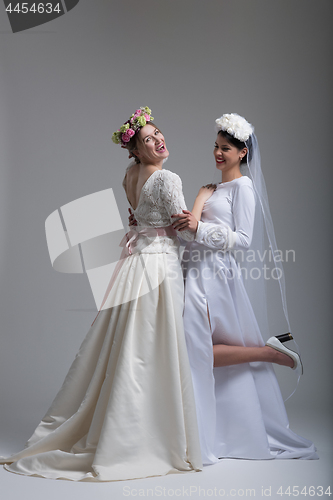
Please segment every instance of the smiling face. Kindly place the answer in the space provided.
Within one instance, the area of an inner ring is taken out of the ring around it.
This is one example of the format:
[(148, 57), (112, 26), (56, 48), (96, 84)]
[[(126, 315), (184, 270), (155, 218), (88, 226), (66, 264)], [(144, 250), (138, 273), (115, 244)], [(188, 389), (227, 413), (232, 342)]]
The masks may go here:
[(169, 154), (165, 144), (165, 140), (163, 135), (160, 130), (155, 127), (151, 124), (148, 124), (141, 128), (137, 135), (136, 148), (134, 152), (136, 156), (140, 159), (141, 163), (148, 164), (157, 164), (161, 163), (164, 159), (168, 158)]
[(240, 149), (235, 146), (228, 141), (224, 136), (218, 133), (214, 147), (214, 155), (216, 163), (216, 168), (222, 171), (222, 173), (226, 172), (230, 172), (234, 171), (236, 173), (240, 172), (240, 165), (242, 158), (247, 154), (247, 148)]

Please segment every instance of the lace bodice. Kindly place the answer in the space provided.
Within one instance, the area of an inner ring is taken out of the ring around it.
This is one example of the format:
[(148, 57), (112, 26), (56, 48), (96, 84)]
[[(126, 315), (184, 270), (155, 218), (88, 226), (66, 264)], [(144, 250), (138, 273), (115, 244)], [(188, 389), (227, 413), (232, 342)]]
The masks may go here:
[[(154, 171), (143, 186), (140, 195), (138, 205), (134, 213), (138, 225), (137, 230), (148, 227), (166, 227), (171, 225), (174, 220), (170, 216), (181, 212), (186, 206), (182, 190), (182, 183), (180, 178), (177, 174), (165, 169)], [(143, 236), (137, 247), (138, 251), (145, 253), (178, 253), (179, 243), (177, 236), (158, 236), (154, 238)], [(182, 239), (189, 241), (194, 240), (194, 233), (187, 231), (181, 231), (179, 234)], [(126, 190), (126, 181), (123, 186)]]

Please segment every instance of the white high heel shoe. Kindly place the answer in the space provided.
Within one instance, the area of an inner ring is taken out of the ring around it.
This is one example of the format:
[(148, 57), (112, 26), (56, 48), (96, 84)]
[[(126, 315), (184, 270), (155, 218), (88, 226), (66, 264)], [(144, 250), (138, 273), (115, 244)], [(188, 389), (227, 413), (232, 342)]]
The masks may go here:
[(283, 342), (294, 339), (293, 338), (290, 333), (282, 335), (274, 336), (268, 339), (265, 345), (266, 345), (278, 351), (287, 355), (293, 359), (294, 363), (293, 370), (295, 370), (297, 375), (299, 376), (303, 374), (303, 366), (301, 358), (299, 354), (295, 352), (283, 345)]

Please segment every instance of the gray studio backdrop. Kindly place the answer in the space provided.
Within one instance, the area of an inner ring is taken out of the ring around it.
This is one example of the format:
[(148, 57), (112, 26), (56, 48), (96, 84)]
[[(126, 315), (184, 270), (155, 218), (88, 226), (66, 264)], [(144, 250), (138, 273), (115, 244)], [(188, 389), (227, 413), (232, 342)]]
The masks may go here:
[(51, 403), (95, 315), (93, 298), (86, 275), (60, 274), (52, 269), (46, 245), (44, 223), (49, 214), (65, 203), (112, 186), (125, 226), (128, 206), (121, 184), (128, 159), (125, 152), (111, 142), (111, 135), (138, 106), (150, 106), (157, 125), (164, 131), (171, 155), (166, 167), (181, 176), (187, 205), (191, 208), (199, 187), (213, 179), (214, 119), (226, 112), (238, 112), (255, 125), (279, 248), (296, 250), (296, 262), (286, 265), (286, 279), (291, 325), (303, 353), (305, 373), (297, 393), (287, 404), (287, 410), (315, 411), (317, 424), (329, 409), (330, 399), (332, 307), (331, 290), (332, 251), (331, 240), (331, 103), (332, 73), (330, 69), (332, 1), (322, 0), (204, 0), (128, 0), (124, 2), (109, 0), (81, 0), (73, 10), (59, 19), (25, 32), (12, 34), (2, 2), (0, 6), (0, 150), (1, 172), (0, 194), (1, 344), (0, 359), (1, 421), (2, 454), (20, 449)]

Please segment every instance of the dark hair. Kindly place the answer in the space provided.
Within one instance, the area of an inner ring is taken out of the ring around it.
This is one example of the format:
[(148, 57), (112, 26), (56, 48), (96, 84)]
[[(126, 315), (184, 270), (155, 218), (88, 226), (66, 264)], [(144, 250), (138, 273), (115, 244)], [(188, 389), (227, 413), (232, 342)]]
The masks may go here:
[[(140, 159), (132, 152), (136, 149), (137, 149), (138, 135), (139, 132), (138, 132), (133, 136), (131, 137), (130, 141), (126, 144), (126, 148), (130, 153), (135, 160), (135, 162), (139, 164), (140, 163)], [(147, 120), (146, 125), (151, 125), (160, 132), (161, 132), (160, 129), (152, 122), (148, 121)]]
[(251, 158), (251, 138), (249, 138), (248, 143), (248, 145), (233, 136), (226, 131), (222, 130), (218, 130), (218, 134), (222, 135), (227, 141), (241, 151), (243, 149), (247, 147), (248, 151), (242, 159), (240, 164), (246, 164), (247, 162), (248, 154), (249, 156), (249, 161)]

